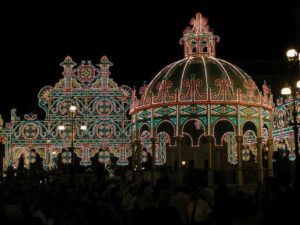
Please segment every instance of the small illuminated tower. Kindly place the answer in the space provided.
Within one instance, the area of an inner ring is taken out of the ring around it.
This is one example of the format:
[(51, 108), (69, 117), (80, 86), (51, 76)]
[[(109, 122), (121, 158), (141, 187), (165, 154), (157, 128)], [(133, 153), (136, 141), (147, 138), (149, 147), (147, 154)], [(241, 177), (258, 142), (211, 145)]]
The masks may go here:
[(197, 13), (195, 18), (192, 18), (191, 22), (192, 28), (188, 27), (183, 31), (183, 36), (180, 40), (180, 43), (184, 45), (184, 56), (187, 57), (194, 56), (192, 57), (197, 57), (205, 55), (211, 56), (215, 56), (215, 44), (220, 40), (219, 36), (216, 36), (209, 30), (208, 21), (206, 18), (201, 15), (201, 13)]

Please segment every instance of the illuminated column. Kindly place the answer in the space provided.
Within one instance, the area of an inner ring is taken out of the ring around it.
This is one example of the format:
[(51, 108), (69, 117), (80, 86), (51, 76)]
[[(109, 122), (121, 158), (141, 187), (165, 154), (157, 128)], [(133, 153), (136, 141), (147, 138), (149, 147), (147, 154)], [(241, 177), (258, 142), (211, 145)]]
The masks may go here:
[(263, 183), (264, 176), (263, 163), (263, 143), (262, 145), (263, 138), (261, 137), (257, 137), (257, 161), (258, 177), (258, 181), (262, 183)]
[(272, 139), (268, 139), (267, 143), (268, 149), (268, 175), (269, 177), (273, 177), (274, 176), (273, 165), (273, 141)]
[(152, 155), (151, 170), (151, 178), (152, 184), (155, 184), (155, 166), (156, 150), (156, 137), (152, 137), (151, 140), (151, 145)]
[(182, 184), (182, 173), (181, 169), (182, 171), (181, 165), (182, 167), (181, 162), (181, 152), (182, 148), (181, 150), (182, 146), (182, 136), (176, 136), (177, 153), (176, 155), (178, 167), (178, 184)]
[(243, 173), (242, 156), (242, 150), (241, 148), (242, 144), (243, 136), (236, 136), (237, 148), (238, 159), (237, 170), (237, 184), (238, 186), (242, 186), (243, 184)]
[(212, 136), (206, 136), (206, 138), (208, 145), (208, 185), (210, 188), (213, 184), (213, 172), (212, 155), (212, 148), (213, 140), (214, 140)]

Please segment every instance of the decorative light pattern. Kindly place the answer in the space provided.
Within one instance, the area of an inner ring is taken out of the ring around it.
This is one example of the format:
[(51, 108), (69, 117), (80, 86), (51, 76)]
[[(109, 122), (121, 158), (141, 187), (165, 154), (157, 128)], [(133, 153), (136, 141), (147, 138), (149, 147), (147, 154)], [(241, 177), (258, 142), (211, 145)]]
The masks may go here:
[(262, 130), (263, 143), (267, 143), (267, 141), (269, 137), (269, 132), (267, 128), (265, 127), (262, 128), (263, 132)]
[[(156, 150), (155, 161), (155, 165), (162, 165), (166, 163), (166, 156), (167, 144), (170, 144), (170, 139), (171, 141), (169, 134), (165, 132), (161, 132), (159, 133), (158, 133), (156, 141)], [(141, 142), (144, 149), (146, 149), (146, 151), (143, 151), (142, 154), (142, 163), (147, 162), (147, 154), (153, 155), (152, 154), (152, 146), (150, 136), (150, 132), (148, 131), (143, 131), (141, 135)]]
[(226, 132), (223, 137), (223, 142), (224, 140), (226, 144), (227, 142), (227, 155), (228, 155), (227, 159), (230, 164), (236, 165), (238, 163), (237, 158), (236, 142), (235, 138), (235, 134), (232, 132)]
[(128, 144), (123, 144), (123, 143), (116, 147), (117, 156), (118, 155), (119, 155), (119, 159), (117, 163), (117, 164), (121, 166), (128, 165), (129, 161), (128, 163), (128, 157), (131, 156), (132, 152), (131, 154), (131, 149)]
[(81, 155), (80, 159), (81, 157), (80, 165), (85, 166), (90, 166), (92, 164), (90, 159), (91, 157), (91, 152), (89, 150), (89, 145), (87, 145), (83, 147), (81, 151)]
[(242, 150), (242, 157), (243, 161), (249, 161), (250, 159), (250, 150), (248, 146)]
[[(23, 120), (18, 117), (14, 108), (11, 112), (11, 120), (5, 127), (0, 129), (0, 138), (6, 145), (6, 165), (17, 165), (17, 160), (21, 153), (28, 152), (33, 147), (44, 153), (44, 168), (48, 168), (57, 156), (62, 153), (62, 149), (70, 146), (73, 139), (76, 154), (80, 157), (82, 165), (89, 165), (89, 159), (98, 153), (98, 159), (113, 171), (110, 162), (111, 156), (115, 154), (119, 159), (118, 164), (124, 165), (128, 163), (126, 157), (136, 150), (136, 146), (131, 150), (131, 141), (141, 139), (142, 146), (151, 154), (151, 141), (149, 137), (156, 138), (156, 146), (155, 164), (161, 165), (167, 162), (167, 146), (179, 148), (181, 137), (187, 135), (194, 138), (192, 148), (202, 151), (203, 145), (208, 146), (202, 140), (203, 136), (211, 137), (204, 140), (224, 139), (227, 144), (228, 164), (237, 164), (236, 137), (243, 135), (243, 124), (247, 121), (252, 121), (257, 130), (262, 131), (262, 127), (265, 123), (272, 133), (273, 98), (269, 87), (265, 83), (261, 92), (249, 75), (237, 67), (226, 61), (215, 57), (215, 44), (219, 41), (219, 37), (214, 35), (208, 25), (208, 20), (198, 12), (191, 22), (192, 27), (185, 28), (181, 42), (184, 52), (184, 58), (165, 67), (157, 75), (147, 86), (146, 82), (139, 92), (141, 98), (137, 99), (136, 92), (125, 85), (120, 87), (111, 79), (109, 69), (112, 64), (106, 57), (102, 57), (97, 69), (90, 61), (81, 63), (77, 68), (70, 56), (60, 65), (64, 68), (63, 77), (54, 87), (46, 86), (39, 93), (39, 106), (46, 111), (46, 120), (37, 120), (36, 115), (25, 115)], [(248, 130), (244, 135), (242, 145), (250, 149), (255, 155), (256, 137)], [(233, 126), (232, 133), (225, 129), (220, 129), (219, 134), (215, 133), (216, 124), (222, 120), (226, 120)], [(69, 107), (71, 101), (76, 107), (74, 130), (70, 122)], [(196, 122), (188, 129), (184, 131), (184, 125), (191, 120)], [(167, 122), (167, 127), (158, 131), (161, 122)], [(149, 125), (149, 131), (141, 131), (143, 124)], [(129, 104), (132, 121), (128, 120), (126, 114), (129, 110)], [(87, 129), (83, 131), (79, 129), (83, 121)], [(56, 129), (61, 125), (65, 125), (64, 131)], [(50, 153), (53, 148), (57, 152), (52, 157)]]
[(203, 127), (203, 123), (198, 119), (196, 119), (195, 122), (195, 124), (194, 124), (197, 130), (204, 129)]
[(148, 153), (146, 149), (143, 149), (142, 152), (141, 162), (144, 163), (148, 161)]
[(150, 140), (151, 135), (149, 131), (143, 131), (141, 135), (141, 140), (142, 148), (146, 148), (147, 149), (147, 153), (148, 151), (151, 155), (151, 138)]
[[(294, 132), (293, 127), (290, 123), (293, 119), (293, 106), (295, 101), (297, 117), (298, 122), (300, 122), (299, 117), (300, 119), (300, 102), (299, 93), (296, 94), (296, 99), (292, 99), (291, 96), (287, 96), (284, 100), (281, 96), (281, 98), (277, 99), (275, 108), (274, 113), (274, 130), (273, 134), (274, 138), (274, 152), (278, 151), (278, 155), (282, 157), (287, 157), (292, 161), (296, 159), (295, 153)], [(299, 135), (298, 138), (299, 140)]]
[(61, 155), (62, 159), (62, 163), (65, 164), (71, 164), (72, 160), (72, 153), (69, 151), (63, 151)]
[(37, 162), (36, 161), (37, 155), (35, 151), (31, 151), (29, 155), (29, 160), (30, 164)]
[[(45, 111), (46, 115), (45, 120), (38, 120), (36, 114), (25, 114), (23, 120), (16, 115), (16, 109), (11, 109), (11, 122), (6, 124), (3, 129), (3, 121), (0, 130), (0, 137), (2, 142), (6, 141), (5, 150), (5, 166), (13, 165), (17, 165), (21, 151), (27, 155), (27, 153), (40, 155), (43, 161), (43, 165), (44, 169), (52, 169), (57, 167), (57, 159), (61, 158), (63, 163), (71, 163), (71, 153), (63, 150), (68, 148), (74, 145), (75, 153), (80, 159), (80, 165), (87, 166), (91, 164), (91, 157), (95, 156), (103, 146), (108, 146), (107, 152), (110, 152), (120, 160), (119, 165), (128, 165), (127, 157), (131, 154), (131, 135), (132, 129), (131, 122), (127, 115), (130, 106), (132, 91), (129, 87), (124, 85), (119, 87), (110, 77), (109, 67), (113, 64), (103, 55), (97, 68), (89, 62), (83, 61), (76, 69), (76, 64), (69, 55), (61, 64), (63, 68), (63, 77), (54, 87), (48, 86), (43, 87), (38, 94), (39, 100), (39, 106)], [(32, 153), (31, 149), (37, 149), (36, 153)], [(34, 157), (30, 155), (31, 162), (33, 163)], [(122, 151), (118, 150), (121, 145)], [(85, 126), (84, 129), (79, 129)]]
[(256, 136), (255, 132), (251, 130), (248, 130), (244, 133), (243, 138), (243, 143), (247, 145), (255, 144), (257, 142), (256, 140)]
[(166, 163), (166, 156), (167, 144), (171, 143), (170, 142), (170, 136), (165, 132), (160, 132), (159, 134), (158, 132), (157, 146), (158, 146), (157, 148), (155, 164), (158, 165), (162, 165)]
[(98, 155), (98, 159), (100, 163), (108, 164), (110, 162), (111, 158), (111, 154), (110, 152), (106, 150), (107, 151), (103, 150), (100, 150), (102, 151), (99, 151)]
[(254, 162), (256, 162), (257, 150), (257, 137), (254, 131), (250, 130), (248, 130), (244, 133), (243, 138), (243, 145), (244, 147), (242, 151), (242, 157), (244, 161), (249, 161), (250, 157), (250, 150), (255, 157), (254, 159)]
[(192, 19), (190, 23), (193, 27), (191, 29), (190, 27), (186, 28), (183, 33), (183, 37), (180, 41), (180, 43), (184, 45), (184, 51), (185, 57), (190, 56), (200, 55), (204, 55), (205, 54), (214, 56), (215, 54), (215, 42), (217, 42), (221, 39), (217, 36), (214, 36), (212, 32), (210, 30), (209, 32), (208, 20), (199, 13), (197, 13), (195, 18)]
[[(265, 143), (272, 136), (268, 133), (272, 131), (273, 97), (270, 89), (265, 82), (261, 91), (249, 75), (236, 66), (224, 60), (215, 57), (216, 50), (215, 46), (220, 37), (214, 35), (208, 25), (208, 20), (198, 12), (191, 22), (192, 27), (185, 28), (180, 44), (183, 44), (184, 58), (168, 65), (159, 72), (149, 84), (144, 83), (139, 92), (139, 99), (133, 91), (130, 113), (133, 117), (133, 129), (137, 139), (141, 138), (143, 146), (151, 153), (150, 133), (141, 132), (142, 124), (148, 124), (151, 135), (159, 141), (159, 126), (165, 120), (167, 125), (164, 130), (170, 139), (169, 151), (179, 147), (172, 139), (180, 140), (181, 138), (192, 137), (192, 144), (184, 139), (185, 146), (181, 146), (182, 156), (191, 157), (207, 150), (204, 136), (214, 136), (208, 140), (218, 139), (216, 143), (221, 143), (222, 136), (227, 145), (227, 164), (237, 164), (236, 137), (243, 136), (241, 144), (255, 155), (257, 155), (256, 134), (250, 131), (243, 133), (243, 126), (247, 121), (251, 121), (259, 132)], [(232, 125), (232, 129), (216, 129), (218, 121), (226, 120)], [(166, 144), (162, 140), (156, 147), (157, 152), (156, 163), (159, 163), (159, 154), (165, 151)], [(169, 161), (163, 157), (170, 155), (169, 165), (173, 165), (177, 152), (173, 154), (164, 154), (162, 158), (165, 162)], [(193, 126), (184, 126), (191, 120), (195, 121)], [(196, 151), (190, 153), (183, 151)]]

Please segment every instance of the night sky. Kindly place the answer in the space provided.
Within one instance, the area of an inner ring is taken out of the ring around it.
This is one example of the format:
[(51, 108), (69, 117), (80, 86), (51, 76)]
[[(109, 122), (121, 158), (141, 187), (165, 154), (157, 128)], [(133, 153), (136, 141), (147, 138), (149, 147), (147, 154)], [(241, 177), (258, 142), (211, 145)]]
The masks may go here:
[(59, 65), (67, 55), (71, 56), (76, 63), (80, 64), (81, 60), (91, 60), (94, 64), (98, 63), (102, 55), (106, 55), (114, 64), (111, 77), (120, 85), (125, 84), (140, 87), (144, 80), (149, 82), (157, 72), (168, 64), (183, 57), (183, 50), (179, 43), (184, 28), (189, 25), (189, 21), (199, 10), (209, 21), (209, 25), (221, 39), (217, 46), (217, 57), (227, 60), (236, 59), (261, 59), (284, 60), (285, 50), (296, 45), (296, 24), (293, 13), (297, 0), (278, 0), (274, 1), (258, 0), (235, 1), (231, 0), (222, 1), (202, 0), (178, 0), (168, 1), (164, 0), (134, 1), (100, 1), (96, 4), (90, 1), (83, 1), (79, 4), (73, 1), (58, 4), (54, 4), (49, 1), (37, 4), (29, 1), (22, 3), (10, 2), (1, 7), (1, 69), (1, 100), (0, 113), (7, 121), (11, 108), (17, 108), (17, 115), (31, 112), (39, 113), (37, 94), (44, 85), (54, 85), (61, 77), (62, 69)]

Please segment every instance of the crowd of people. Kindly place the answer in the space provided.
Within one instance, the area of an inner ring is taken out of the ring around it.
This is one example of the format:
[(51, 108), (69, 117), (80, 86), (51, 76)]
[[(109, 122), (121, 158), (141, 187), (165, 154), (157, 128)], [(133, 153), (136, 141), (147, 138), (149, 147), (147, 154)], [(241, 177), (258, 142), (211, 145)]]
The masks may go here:
[(0, 216), (1, 224), (16, 225), (20, 224), (43, 225), (78, 225), (101, 224), (120, 224), (124, 225), (139, 224), (163, 224), (167, 225), (186, 224), (243, 224), (236, 221), (246, 221), (256, 217), (257, 224), (274, 224), (280, 222), (287, 222), (296, 216), (296, 204), (293, 187), (288, 184), (281, 183), (275, 178), (266, 178), (263, 185), (259, 184), (253, 192), (247, 192), (240, 188), (228, 186), (222, 174), (215, 174), (215, 183), (214, 187), (209, 187), (203, 182), (185, 182), (181, 185), (176, 185), (168, 174), (164, 174), (153, 184), (140, 177), (134, 180), (118, 177), (102, 179), (94, 176), (77, 177), (76, 180), (70, 180), (66, 177), (59, 177), (30, 179), (25, 176), (15, 176), (3, 180), (0, 185)]

